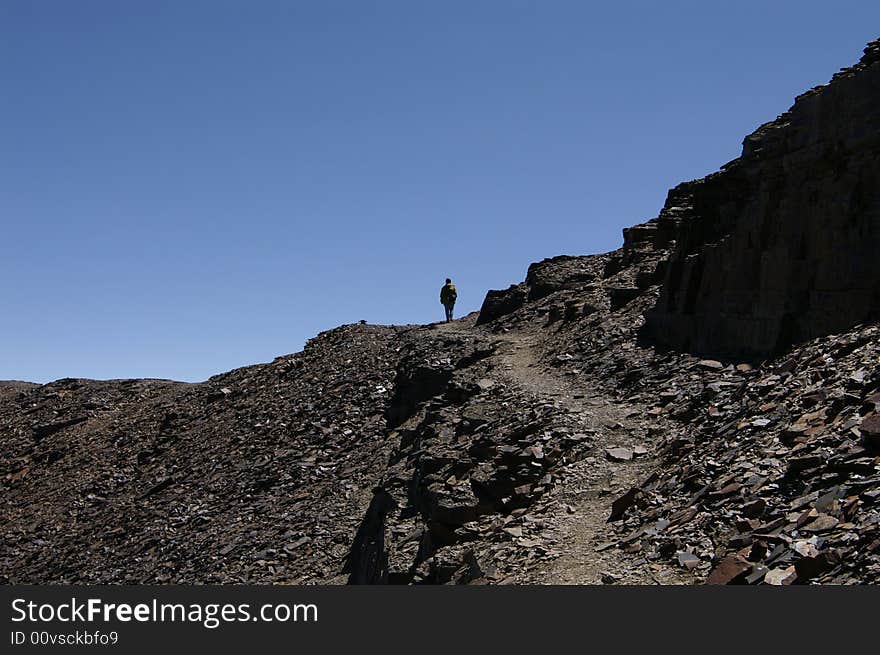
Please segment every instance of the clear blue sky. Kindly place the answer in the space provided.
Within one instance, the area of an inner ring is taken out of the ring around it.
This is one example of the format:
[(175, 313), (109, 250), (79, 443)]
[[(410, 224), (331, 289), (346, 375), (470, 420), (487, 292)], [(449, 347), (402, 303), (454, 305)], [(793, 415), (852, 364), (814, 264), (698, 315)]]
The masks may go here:
[(656, 216), (671, 185), (710, 173), (739, 154), (743, 136), (788, 108), (796, 95), (858, 60), (865, 43), (880, 34), (880, 1), (708, 2), (413, 1), (5, 0), (0, 1), (0, 293), (0, 379), (155, 377), (193, 380), (297, 350), (316, 332), (347, 322), (420, 323), (443, 318), (437, 295), (446, 275), (459, 284), (459, 314), (478, 309), (486, 291), (523, 280), (527, 264), (552, 255), (602, 252), (619, 247), (621, 228)]

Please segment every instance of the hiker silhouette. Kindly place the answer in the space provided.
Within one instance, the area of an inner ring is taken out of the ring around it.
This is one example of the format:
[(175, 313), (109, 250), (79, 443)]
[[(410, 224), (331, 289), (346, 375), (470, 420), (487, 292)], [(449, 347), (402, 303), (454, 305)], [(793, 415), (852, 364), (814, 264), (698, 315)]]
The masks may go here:
[(450, 278), (446, 278), (445, 283), (440, 292), (440, 303), (444, 306), (446, 315), (446, 322), (453, 320), (453, 310), (457, 297), (457, 290)]

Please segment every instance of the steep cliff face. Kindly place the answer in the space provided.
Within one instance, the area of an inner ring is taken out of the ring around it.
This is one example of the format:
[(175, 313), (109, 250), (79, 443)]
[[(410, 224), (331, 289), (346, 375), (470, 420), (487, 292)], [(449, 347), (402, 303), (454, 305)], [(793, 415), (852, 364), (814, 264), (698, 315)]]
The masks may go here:
[(708, 177), (673, 188), (657, 225), (668, 224), (670, 215), (677, 215), (675, 243), (658, 303), (647, 316), (646, 333), (675, 349), (745, 356), (764, 355), (808, 339), (841, 330), (875, 317), (880, 309), (880, 260), (876, 257), (880, 223), (880, 40), (869, 44), (860, 63), (835, 75), (830, 84), (800, 95), (791, 109), (744, 139), (742, 156)]

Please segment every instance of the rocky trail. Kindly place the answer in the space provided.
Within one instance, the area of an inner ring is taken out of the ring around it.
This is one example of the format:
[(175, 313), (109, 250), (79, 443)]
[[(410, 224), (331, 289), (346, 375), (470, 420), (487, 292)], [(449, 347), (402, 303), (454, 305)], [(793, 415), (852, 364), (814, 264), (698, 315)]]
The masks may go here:
[[(616, 539), (608, 522), (614, 499), (646, 477), (655, 462), (639, 434), (640, 426), (629, 417), (643, 413), (643, 408), (623, 406), (599, 390), (583, 388), (572, 382), (571, 378), (542, 366), (535, 338), (529, 335), (512, 336), (508, 333), (500, 355), (514, 382), (538, 398), (576, 417), (579, 429), (597, 435), (593, 447), (584, 459), (570, 464), (562, 471), (559, 484), (550, 494), (552, 511), (548, 515), (551, 537), (565, 546), (562, 555), (549, 566), (532, 577), (531, 581), (547, 584), (593, 584), (606, 583), (645, 584), (660, 583), (657, 572), (635, 567), (601, 546)], [(678, 576), (664, 568), (667, 576), (665, 583)]]
[[(689, 584), (694, 578), (665, 566), (644, 567), (636, 558), (623, 559), (607, 547), (618, 539), (609, 523), (613, 501), (646, 477), (657, 462), (646, 445), (643, 424), (632, 418), (642, 416), (646, 408), (621, 402), (597, 388), (585, 386), (570, 375), (544, 364), (548, 354), (542, 336), (531, 331), (510, 330), (500, 336), (487, 333), (493, 346), (492, 366), (506, 383), (520, 390), (534, 406), (548, 407), (573, 419), (573, 429), (594, 436), (590, 450), (585, 452), (583, 459), (572, 461), (559, 470), (557, 484), (538, 505), (545, 514), (547, 544), (560, 546), (558, 558), (533, 571), (520, 581), (541, 584)], [(439, 325), (439, 331), (462, 334), (474, 330), (472, 318)]]

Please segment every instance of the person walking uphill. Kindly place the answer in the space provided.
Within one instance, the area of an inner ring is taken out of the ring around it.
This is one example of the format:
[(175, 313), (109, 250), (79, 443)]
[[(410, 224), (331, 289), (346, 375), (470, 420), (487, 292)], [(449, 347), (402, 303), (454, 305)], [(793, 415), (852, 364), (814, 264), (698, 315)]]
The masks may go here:
[(446, 315), (446, 322), (450, 322), (453, 317), (453, 308), (457, 298), (457, 292), (456, 287), (452, 284), (451, 279), (447, 278), (445, 285), (441, 288), (440, 295), (440, 300), (445, 309)]

